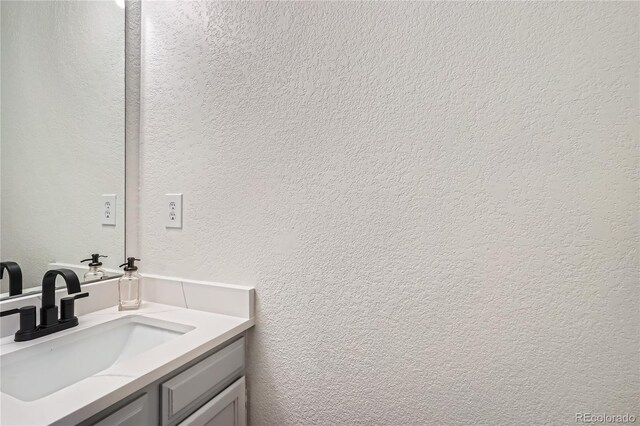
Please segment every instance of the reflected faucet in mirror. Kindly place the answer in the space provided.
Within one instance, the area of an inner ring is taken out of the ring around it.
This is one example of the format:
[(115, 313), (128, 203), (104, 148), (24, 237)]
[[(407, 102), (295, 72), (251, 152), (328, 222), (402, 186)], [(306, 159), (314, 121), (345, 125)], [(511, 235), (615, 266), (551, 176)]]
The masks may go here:
[[(81, 293), (80, 283), (76, 274), (68, 269), (56, 269), (45, 272), (42, 283), (42, 305), (40, 311), (40, 323), (36, 328), (36, 307), (32, 305), (1, 312), (0, 316), (15, 314), (20, 314), (20, 328), (15, 335), (15, 341), (28, 341), (77, 326), (79, 321), (74, 312), (74, 303), (76, 299), (87, 297), (88, 293)], [(68, 296), (61, 299), (60, 317), (58, 307), (55, 303), (55, 283), (57, 276), (62, 276), (66, 284)]]
[(5, 268), (8, 272), (9, 280), (9, 295), (11, 296), (18, 295), (22, 294), (22, 272), (20, 267), (17, 262), (10, 261), (0, 262), (0, 279), (2, 279)]

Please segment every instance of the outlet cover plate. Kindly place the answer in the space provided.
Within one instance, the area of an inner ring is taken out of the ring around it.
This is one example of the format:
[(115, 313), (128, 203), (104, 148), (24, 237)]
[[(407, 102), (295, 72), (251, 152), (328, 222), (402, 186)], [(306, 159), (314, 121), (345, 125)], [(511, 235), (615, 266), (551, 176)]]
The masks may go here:
[(165, 194), (165, 224), (166, 228), (182, 228), (182, 193), (177, 194)]
[(102, 225), (112, 226), (116, 226), (116, 204), (117, 198), (115, 194), (103, 194), (101, 198), (101, 212), (100, 210), (101, 217), (101, 221)]

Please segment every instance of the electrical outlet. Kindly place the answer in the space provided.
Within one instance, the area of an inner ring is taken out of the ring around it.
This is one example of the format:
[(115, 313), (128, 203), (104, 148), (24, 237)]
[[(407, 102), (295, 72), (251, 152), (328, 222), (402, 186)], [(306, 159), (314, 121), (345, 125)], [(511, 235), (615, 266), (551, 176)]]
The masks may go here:
[(115, 194), (102, 194), (101, 211), (101, 222), (103, 225), (114, 226), (116, 225), (116, 202), (117, 198)]
[(165, 194), (165, 212), (166, 216), (165, 223), (166, 228), (182, 228), (182, 194)]

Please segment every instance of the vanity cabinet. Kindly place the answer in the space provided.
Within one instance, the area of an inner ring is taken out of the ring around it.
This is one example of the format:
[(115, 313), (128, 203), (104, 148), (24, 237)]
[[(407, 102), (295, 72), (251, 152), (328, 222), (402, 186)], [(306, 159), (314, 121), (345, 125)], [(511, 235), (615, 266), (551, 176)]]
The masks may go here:
[(146, 425), (152, 415), (149, 411), (150, 407), (148, 394), (145, 393), (144, 395), (139, 397), (135, 400), (124, 407), (119, 409), (102, 420), (96, 423), (95, 426), (111, 426), (115, 425), (119, 426), (123, 426)]
[(182, 366), (158, 380), (81, 423), (81, 425), (110, 426), (133, 426), (150, 425), (173, 426), (179, 425), (190, 426), (245, 426), (246, 422), (244, 366), (245, 368), (245, 338), (241, 338), (219, 347), (196, 359)]
[(245, 378), (242, 377), (179, 424), (181, 426), (246, 426), (245, 391)]

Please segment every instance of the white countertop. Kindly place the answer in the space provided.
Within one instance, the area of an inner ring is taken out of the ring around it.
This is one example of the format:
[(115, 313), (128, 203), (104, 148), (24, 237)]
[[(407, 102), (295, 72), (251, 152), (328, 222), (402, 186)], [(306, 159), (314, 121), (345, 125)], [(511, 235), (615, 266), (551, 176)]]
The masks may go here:
[(105, 370), (40, 399), (28, 402), (22, 401), (0, 392), (0, 425), (14, 425), (75, 424), (99, 412), (115, 403), (246, 330), (254, 325), (254, 319), (231, 316), (148, 302), (144, 302), (139, 310), (119, 312), (116, 306), (80, 316), (77, 327), (27, 342), (13, 342), (13, 336), (0, 338), (0, 350), (4, 354), (126, 316), (136, 315), (178, 323), (194, 327), (191, 331), (147, 351), (117, 363)]

